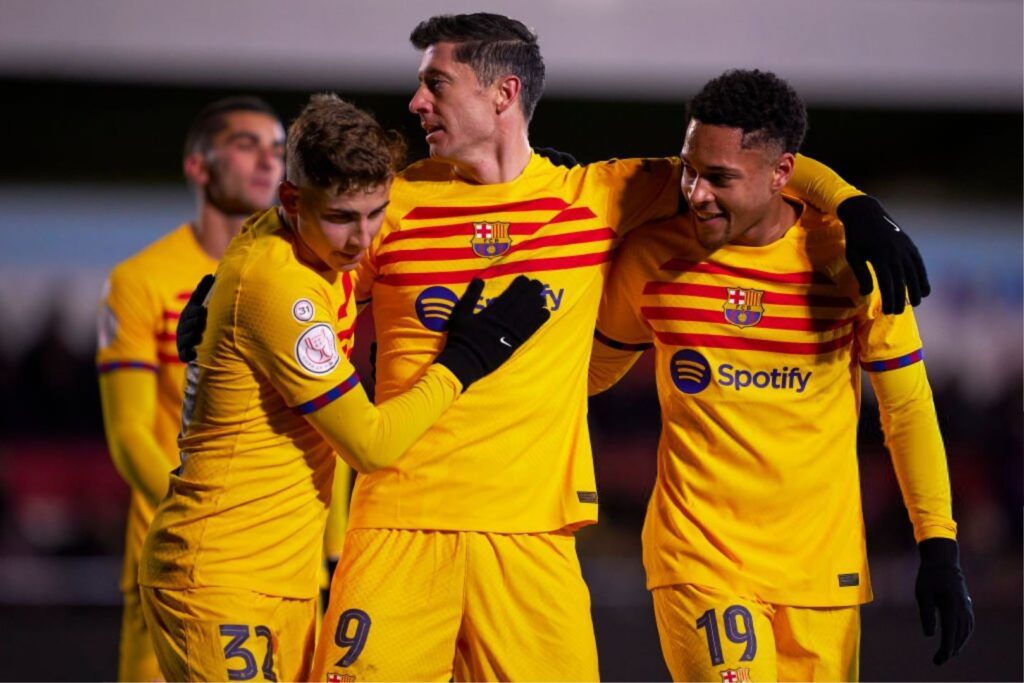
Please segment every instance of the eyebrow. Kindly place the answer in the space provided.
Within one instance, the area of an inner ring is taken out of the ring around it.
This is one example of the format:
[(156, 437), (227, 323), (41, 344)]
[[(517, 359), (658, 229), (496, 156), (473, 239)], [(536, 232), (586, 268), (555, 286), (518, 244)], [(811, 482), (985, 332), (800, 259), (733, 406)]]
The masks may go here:
[(435, 67), (429, 67), (418, 74), (418, 77), (421, 81), (429, 77), (434, 76), (441, 76), (449, 78), (452, 77), (450, 73)]
[[(738, 172), (740, 169), (733, 167), (714, 165), (707, 167), (705, 172), (714, 172), (718, 173), (729, 172)], [(681, 160), (686, 163), (692, 163), (684, 156), (680, 155)]]

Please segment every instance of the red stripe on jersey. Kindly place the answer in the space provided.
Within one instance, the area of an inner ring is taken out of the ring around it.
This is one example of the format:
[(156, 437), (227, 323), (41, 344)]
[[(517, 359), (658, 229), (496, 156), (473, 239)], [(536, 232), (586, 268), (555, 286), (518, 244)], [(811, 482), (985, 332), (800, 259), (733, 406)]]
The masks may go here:
[(435, 207), (427, 206), (414, 208), (402, 218), (408, 220), (461, 217), (484, 213), (547, 210), (560, 210), (569, 206), (563, 199), (551, 197), (503, 204), (479, 206), (465, 206)]
[(354, 322), (350, 327), (337, 333), (337, 337), (340, 341), (344, 341), (352, 337), (355, 331), (356, 323)]
[(173, 332), (162, 332), (157, 335), (158, 341), (176, 341), (176, 334)]
[(529, 273), (540, 271), (563, 270), (598, 265), (611, 259), (611, 251), (606, 251), (577, 256), (542, 258), (516, 262), (502, 263), (481, 269), (427, 273), (384, 274), (379, 281), (382, 285), (406, 286), (467, 283), (475, 277), (484, 279), (497, 277), (510, 274)]
[[(855, 321), (854, 316), (838, 319), (805, 318), (762, 316), (755, 327), (760, 328), (820, 332), (838, 329)], [(731, 324), (725, 318), (721, 309), (713, 310), (678, 307), (651, 307), (645, 306), (641, 308), (641, 312), (648, 320), (672, 320), (713, 323), (718, 324)]]
[(673, 258), (661, 266), (661, 270), (669, 271), (726, 275), (761, 281), (791, 284), (810, 284), (835, 285), (833, 281), (820, 272), (812, 271), (785, 273), (776, 273), (748, 268), (718, 264), (694, 262), (677, 258)]
[[(379, 254), (377, 258), (378, 267), (398, 262), (451, 260), (480, 258), (470, 246), (462, 247), (396, 250)], [(518, 251), (537, 249), (552, 246), (560, 246), (615, 239), (618, 235), (610, 228), (605, 227), (593, 230), (546, 236), (532, 239), (513, 245), (513, 250)]]
[(158, 352), (157, 355), (158, 360), (162, 363), (169, 364), (175, 364), (179, 365), (183, 364), (175, 354), (171, 354), (163, 352)]
[[(459, 222), (461, 223), (407, 229), (390, 233), (384, 237), (381, 243), (383, 245), (406, 239), (436, 239), (461, 236), (473, 237), (473, 222)], [(511, 223), (509, 227), (509, 234), (514, 237), (521, 236), (531, 236), (547, 225), (596, 218), (595, 214), (587, 207), (572, 207), (562, 211), (546, 222), (519, 222)]]
[(184, 292), (180, 292), (176, 294), (176, 299), (184, 301), (188, 301), (191, 296), (192, 292), (190, 291), (186, 291)]
[[(849, 308), (855, 304), (847, 297), (807, 294), (787, 294), (765, 291), (762, 301), (764, 304), (797, 305), (826, 308)], [(684, 295), (708, 298), (718, 299), (724, 302), (727, 296), (727, 287), (684, 283), (662, 282), (648, 282), (645, 286), (643, 294), (655, 294)]]
[(164, 310), (162, 314), (163, 320), (178, 320), (180, 317), (180, 312), (168, 311)]
[(353, 293), (353, 283), (351, 273), (347, 271), (342, 274), (342, 283), (344, 295), (343, 303), (339, 307), (337, 313), (338, 320), (342, 319), (346, 315), (349, 302)]
[(823, 342), (795, 342), (715, 335), (680, 333), (674, 333), (655, 331), (657, 338), (663, 343), (677, 346), (732, 349), (806, 355), (824, 354), (844, 347), (850, 344), (854, 337), (853, 331), (835, 339)]

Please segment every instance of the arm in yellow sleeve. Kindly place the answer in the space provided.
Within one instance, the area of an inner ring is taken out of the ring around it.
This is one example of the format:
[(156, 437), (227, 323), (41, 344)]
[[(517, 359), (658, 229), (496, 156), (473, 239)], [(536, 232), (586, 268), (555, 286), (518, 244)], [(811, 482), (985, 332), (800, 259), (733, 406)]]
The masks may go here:
[(849, 198), (865, 194), (848, 183), (829, 167), (811, 158), (798, 153), (793, 172), (786, 187), (793, 193), (825, 213), (836, 215), (840, 204)]
[(461, 393), (462, 385), (452, 372), (436, 362), (426, 372), (422, 378), (406, 391), (376, 406), (370, 402), (360, 384), (329, 404), (305, 416), (316, 429), (351, 467), (361, 473), (368, 473), (392, 465), (430, 427)]
[(951, 492), (944, 447), (938, 424), (931, 390), (922, 361), (905, 367), (888, 371), (868, 373), (879, 402), (883, 431), (906, 507), (912, 523), (916, 542), (936, 537), (956, 539), (956, 526), (951, 513)]
[(324, 557), (330, 559), (337, 559), (341, 555), (348, 518), (350, 491), (352, 480), (352, 471), (344, 462), (336, 461), (332, 491), (332, 499), (328, 514), (324, 537)]
[(644, 349), (636, 349), (637, 346), (647, 347), (651, 345), (621, 345), (607, 338), (599, 332), (595, 331), (591, 357), (588, 372), (588, 395), (593, 396), (610, 388), (622, 378), (641, 356)]
[(116, 469), (129, 486), (138, 491), (155, 507), (167, 492), (169, 481), (167, 458), (156, 441), (154, 430), (156, 415), (157, 377), (149, 370), (124, 369), (100, 374), (99, 381), (103, 418), (109, 450)]

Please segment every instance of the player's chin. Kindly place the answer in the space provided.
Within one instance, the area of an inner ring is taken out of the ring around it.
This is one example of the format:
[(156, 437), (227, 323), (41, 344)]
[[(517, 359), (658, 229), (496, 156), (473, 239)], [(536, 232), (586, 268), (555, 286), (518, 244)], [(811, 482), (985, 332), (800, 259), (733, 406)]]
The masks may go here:
[(361, 252), (353, 256), (349, 256), (342, 254), (336, 254), (333, 260), (333, 264), (338, 272), (349, 272), (355, 270), (358, 266), (362, 259), (364, 252)]

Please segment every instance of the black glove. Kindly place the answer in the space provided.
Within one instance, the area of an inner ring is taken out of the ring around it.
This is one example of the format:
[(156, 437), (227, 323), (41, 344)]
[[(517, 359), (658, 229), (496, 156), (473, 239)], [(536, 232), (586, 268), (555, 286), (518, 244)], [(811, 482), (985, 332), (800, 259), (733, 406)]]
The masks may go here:
[(204, 303), (214, 283), (214, 276), (209, 274), (203, 277), (191, 295), (179, 319), (176, 334), (176, 342), (179, 360), (186, 363), (196, 359), (196, 348), (202, 340), (207, 320), (207, 310)]
[(557, 166), (563, 166), (569, 168), (576, 167), (579, 163), (575, 157), (568, 153), (557, 150), (553, 148), (545, 147), (535, 147), (534, 151), (538, 154), (547, 159), (553, 164)]
[(907, 297), (914, 307), (931, 292), (924, 263), (917, 248), (906, 233), (899, 227), (875, 198), (864, 194), (842, 201), (836, 213), (845, 226), (846, 258), (860, 284), (861, 296), (869, 294), (873, 288), (867, 261), (872, 264), (878, 281), (884, 314), (903, 313)]
[(339, 561), (339, 557), (326, 557), (324, 561), (327, 577), (327, 587), (320, 590), (321, 598), (320, 605), (321, 611), (321, 615), (326, 613), (329, 603), (330, 589), (335, 571), (336, 571)]
[(520, 275), (496, 298), (479, 313), (473, 313), (484, 286), (483, 280), (474, 278), (459, 301), (455, 304), (447, 324), (447, 341), (434, 362), (444, 365), (458, 378), (465, 390), (475, 381), (490, 373), (503, 363), (550, 317), (542, 293), (544, 287), (541, 282)]
[(940, 645), (933, 658), (935, 664), (940, 665), (960, 652), (974, 628), (974, 616), (971, 598), (968, 594), (964, 575), (959, 564), (958, 544), (954, 540), (942, 538), (925, 539), (918, 545), (921, 561), (916, 581), (915, 594), (919, 609), (924, 635), (930, 637), (935, 634), (936, 626), (935, 612), (938, 611), (941, 634)]

